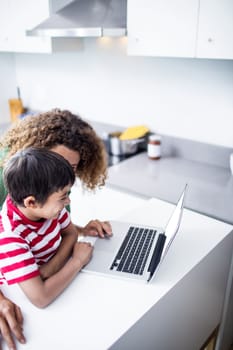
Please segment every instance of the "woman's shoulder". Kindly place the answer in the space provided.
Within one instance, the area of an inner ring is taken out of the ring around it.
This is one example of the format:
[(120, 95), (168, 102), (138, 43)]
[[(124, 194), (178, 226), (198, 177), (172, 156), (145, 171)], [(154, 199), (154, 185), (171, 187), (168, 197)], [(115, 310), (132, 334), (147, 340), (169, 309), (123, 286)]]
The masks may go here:
[(2, 168), (2, 163), (3, 161), (6, 157), (8, 153), (8, 149), (6, 148), (1, 148), (0, 146), (0, 165)]

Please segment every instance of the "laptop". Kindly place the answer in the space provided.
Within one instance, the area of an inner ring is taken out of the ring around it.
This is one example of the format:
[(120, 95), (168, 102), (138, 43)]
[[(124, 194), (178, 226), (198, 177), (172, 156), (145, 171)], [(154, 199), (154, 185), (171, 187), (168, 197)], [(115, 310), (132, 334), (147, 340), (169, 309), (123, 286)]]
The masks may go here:
[(183, 211), (185, 195), (187, 188), (187, 183), (165, 228), (140, 225), (117, 221), (110, 221), (112, 228), (113, 235), (109, 238), (104, 239), (91, 237), (84, 237), (83, 241), (88, 241), (94, 244), (94, 249), (91, 261), (84, 267), (82, 271), (106, 275), (116, 277), (141, 280), (146, 282), (150, 282), (156, 274), (166, 255), (179, 229)]

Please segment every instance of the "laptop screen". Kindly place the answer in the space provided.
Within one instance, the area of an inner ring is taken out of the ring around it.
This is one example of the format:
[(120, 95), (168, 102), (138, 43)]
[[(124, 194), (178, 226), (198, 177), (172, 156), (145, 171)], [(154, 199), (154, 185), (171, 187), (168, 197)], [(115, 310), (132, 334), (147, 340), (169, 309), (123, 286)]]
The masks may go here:
[(178, 231), (180, 224), (182, 216), (184, 203), (184, 200), (187, 187), (187, 183), (182, 194), (166, 226), (165, 232), (166, 238), (165, 247), (164, 245), (163, 253), (161, 257), (161, 261), (166, 254), (170, 246)]

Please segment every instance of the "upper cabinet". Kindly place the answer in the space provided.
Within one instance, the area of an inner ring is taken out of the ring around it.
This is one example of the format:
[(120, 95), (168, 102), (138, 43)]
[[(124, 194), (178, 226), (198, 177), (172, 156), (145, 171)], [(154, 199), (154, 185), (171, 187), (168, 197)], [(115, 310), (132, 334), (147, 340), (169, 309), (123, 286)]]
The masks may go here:
[(233, 59), (233, 0), (200, 0), (200, 8), (198, 29), (197, 42), (196, 57), (205, 58)]
[(152, 56), (169, 57), (188, 57), (211, 58), (220, 58), (233, 59), (233, 0), (138, 0), (128, 0), (127, 24), (128, 28), (128, 55)]
[[(128, 42), (128, 54), (142, 56), (208, 58), (233, 59), (233, 0), (127, 0), (128, 5), (127, 14)], [(34, 37), (26, 35), (26, 30), (33, 28), (50, 16), (50, 12), (56, 11), (73, 0), (0, 0), (0, 51), (44, 53), (55, 51), (77, 51), (79, 47), (78, 40), (74, 38), (62, 38)]]
[(196, 32), (198, 13), (198, 0), (128, 0), (127, 22), (128, 34), (128, 54), (132, 55), (178, 57), (192, 57), (195, 49)]
[(41, 1), (33, 0), (0, 0), (0, 51), (25, 52), (51, 52), (51, 40), (47, 38), (30, 37), (26, 35), (25, 31), (30, 28), (35, 26), (45, 19), (49, 16), (49, 0), (39, 0)]
[(46, 53), (66, 51), (75, 51), (80, 50), (80, 41), (76, 38), (55, 38), (31, 36), (26, 35), (26, 31), (34, 28), (49, 17), (51, 13), (58, 11), (58, 10), (74, 0), (0, 0), (0, 52), (13, 52), (36, 53)]

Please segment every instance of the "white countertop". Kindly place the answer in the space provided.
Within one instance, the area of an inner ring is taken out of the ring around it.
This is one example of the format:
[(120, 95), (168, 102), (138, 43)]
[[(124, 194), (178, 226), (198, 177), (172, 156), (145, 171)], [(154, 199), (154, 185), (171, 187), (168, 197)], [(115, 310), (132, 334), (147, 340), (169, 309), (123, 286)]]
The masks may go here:
[[(16, 286), (4, 287), (6, 294), (18, 303), (23, 310), (25, 321), (25, 333), (27, 340), (27, 345), (19, 345), (17, 349), (32, 350), (50, 349), (63, 350), (79, 349), (86, 350), (101, 350), (108, 349), (128, 330), (138, 321), (140, 326), (140, 319), (155, 306), (160, 304), (166, 295), (182, 287), (182, 282), (196, 269), (201, 266), (207, 266), (208, 258), (213, 257), (211, 264), (215, 270), (215, 253), (224, 253), (222, 258), (218, 265), (222, 273), (213, 276), (212, 286), (208, 291), (208, 300), (215, 303), (207, 306), (211, 306), (211, 310), (200, 330), (192, 332), (197, 344), (204, 341), (212, 327), (220, 320), (222, 304), (224, 294), (228, 262), (232, 245), (232, 226), (185, 209), (180, 230), (161, 268), (152, 284), (147, 284), (94, 275), (82, 272), (77, 277), (61, 296), (45, 309), (41, 310), (33, 306)], [(174, 207), (172, 204), (155, 199), (144, 201), (125, 214), (118, 215), (124, 220), (151, 225), (156, 222), (156, 225), (164, 226)], [(188, 324), (188, 320), (182, 319), (182, 312), (176, 320)], [(204, 301), (206, 287), (203, 283), (202, 292)], [(177, 344), (179, 344), (179, 335), (177, 334)], [(203, 318), (200, 313), (198, 320)], [(169, 331), (166, 337), (169, 338)]]

